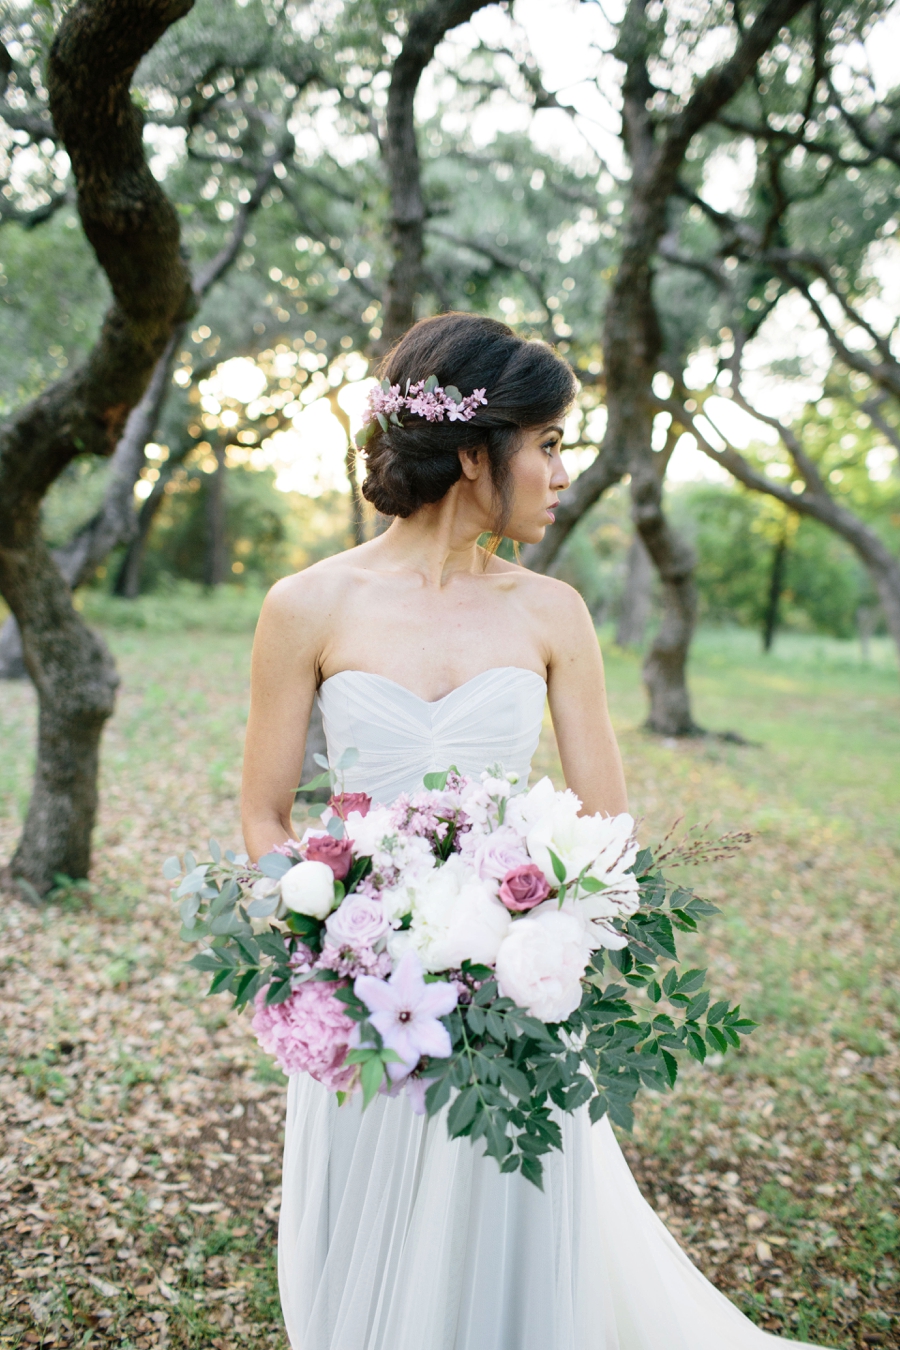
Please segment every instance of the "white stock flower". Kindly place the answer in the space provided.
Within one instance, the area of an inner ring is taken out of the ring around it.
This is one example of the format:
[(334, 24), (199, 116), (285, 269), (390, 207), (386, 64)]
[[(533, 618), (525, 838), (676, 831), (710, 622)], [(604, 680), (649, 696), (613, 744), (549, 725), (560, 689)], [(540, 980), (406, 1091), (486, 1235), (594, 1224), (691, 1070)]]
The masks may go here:
[(335, 897), (333, 870), (324, 862), (305, 860), (292, 867), (281, 879), (281, 896), (288, 909), (322, 920), (326, 918), (333, 906)]
[(497, 955), (496, 970), (500, 992), (544, 1022), (564, 1021), (578, 1006), (582, 995), (581, 981), (589, 955), (584, 920), (567, 905), (561, 911), (555, 901), (547, 901), (527, 916), (512, 923)]
[(496, 898), (494, 886), (481, 880), (459, 855), (453, 855), (444, 865), (423, 876), (413, 888), (412, 922), (409, 931), (392, 933), (388, 939), (388, 950), (395, 960), (410, 947), (417, 952), (424, 968), (431, 972), (460, 967), (463, 960), (493, 964), (498, 950), (511, 922), (509, 913)]

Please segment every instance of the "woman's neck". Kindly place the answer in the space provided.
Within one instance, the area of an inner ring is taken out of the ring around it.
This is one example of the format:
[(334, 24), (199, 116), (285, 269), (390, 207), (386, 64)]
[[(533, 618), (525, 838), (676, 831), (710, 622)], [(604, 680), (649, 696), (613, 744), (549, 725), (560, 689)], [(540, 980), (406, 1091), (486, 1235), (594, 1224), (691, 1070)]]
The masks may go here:
[(380, 539), (383, 555), (394, 566), (419, 573), (427, 585), (439, 588), (461, 573), (481, 573), (484, 569), (484, 552), (478, 545), (479, 538), (490, 528), (477, 504), (465, 490), (463, 483), (458, 483), (437, 503), (423, 506), (409, 518), (396, 518)]

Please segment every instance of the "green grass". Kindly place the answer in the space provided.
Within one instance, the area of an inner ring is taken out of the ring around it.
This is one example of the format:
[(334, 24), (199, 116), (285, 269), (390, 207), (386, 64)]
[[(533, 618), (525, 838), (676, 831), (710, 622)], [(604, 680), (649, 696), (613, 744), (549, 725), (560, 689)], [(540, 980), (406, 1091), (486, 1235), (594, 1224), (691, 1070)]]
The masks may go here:
[[(756, 636), (739, 631), (700, 632), (691, 654), (695, 719), (710, 730), (739, 732), (749, 744), (712, 737), (673, 742), (645, 734), (639, 656), (604, 644), (611, 706), (643, 839), (651, 842), (679, 816), (714, 830), (751, 829), (754, 840), (736, 859), (686, 877), (722, 907), (702, 939), (685, 944), (692, 960), (709, 966), (713, 989), (737, 1001), (761, 1024), (740, 1055), (716, 1058), (685, 1073), (674, 1095), (643, 1097), (634, 1138), (622, 1142), (646, 1194), (709, 1276), (767, 1329), (841, 1348), (899, 1344), (896, 1199), (900, 1171), (900, 677), (893, 651), (883, 641), (864, 664), (856, 644), (784, 634), (767, 657)], [(0, 918), (0, 965), (21, 1006), (1, 1046), (14, 1175), (65, 1188), (65, 1208), (36, 1248), (70, 1237), (69, 1251), (103, 1255), (102, 1216), (83, 1191), (82, 1158), (103, 1164), (95, 1146), (107, 1124), (119, 1159), (144, 1150), (149, 1161), (171, 1150), (170, 1173), (198, 1187), (197, 1145), (182, 1135), (201, 1117), (210, 1140), (251, 1118), (254, 1102), (273, 1101), (276, 1122), (284, 1086), (222, 1000), (201, 1005), (158, 871), (164, 856), (190, 847), (202, 852), (208, 835), (239, 844), (238, 793), (251, 637), (259, 597), (245, 592), (206, 597), (190, 588), (144, 598), (137, 607), (96, 594), (85, 595), (85, 613), (102, 624), (123, 676), (116, 712), (104, 739), (100, 814), (90, 894), (61, 882), (54, 905), (40, 915), (16, 904)], [(116, 1273), (115, 1242), (130, 1251), (136, 1290), (174, 1270), (176, 1302), (157, 1294), (125, 1294), (97, 1323), (90, 1285), (41, 1306), (49, 1287), (37, 1275), (25, 1282), (38, 1313), (19, 1305), (2, 1340), (10, 1346), (36, 1327), (57, 1326), (61, 1347), (92, 1328), (95, 1344), (151, 1345), (164, 1317), (170, 1347), (280, 1345), (271, 1214), (262, 1214), (278, 1164), (252, 1185), (242, 1161), (207, 1177), (212, 1197), (237, 1187), (232, 1219), (184, 1211), (166, 1219), (178, 1192), (160, 1193), (161, 1211), (145, 1172), (130, 1199), (108, 1199), (127, 1238), (115, 1238), (102, 1279), (126, 1286)], [(27, 806), (34, 725), (33, 693), (24, 685), (0, 685), (0, 846), (8, 857)], [(70, 1112), (73, 1132), (60, 1164), (51, 1137), (22, 1130), (13, 1111)], [(195, 1299), (195, 1293), (229, 1286), (246, 1265), (246, 1287), (232, 1319), (228, 1303)], [(558, 773), (552, 732), (547, 728), (535, 768)], [(260, 1118), (252, 1129), (277, 1154), (276, 1126)], [(115, 1176), (91, 1185), (115, 1196)]]

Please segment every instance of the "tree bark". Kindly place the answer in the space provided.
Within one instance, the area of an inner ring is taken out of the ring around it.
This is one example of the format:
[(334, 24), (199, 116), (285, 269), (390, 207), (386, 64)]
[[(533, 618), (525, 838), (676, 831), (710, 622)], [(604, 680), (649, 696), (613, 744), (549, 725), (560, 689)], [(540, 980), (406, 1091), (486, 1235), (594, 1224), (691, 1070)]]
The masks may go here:
[(388, 95), (383, 151), (387, 170), (390, 201), (390, 241), (393, 258), (384, 293), (381, 335), (376, 346), (377, 353), (382, 356), (415, 321), (415, 295), (421, 282), (424, 251), (424, 224), (427, 212), (423, 194), (414, 113), (415, 97), (422, 74), (432, 59), (436, 48), (447, 32), (465, 22), (490, 0), (433, 0), (411, 19), (402, 48), (394, 63)]
[(77, 878), (87, 875), (97, 796), (97, 766), (101, 728), (112, 711), (117, 680), (111, 656), (101, 638), (87, 628), (72, 605), (70, 588), (40, 535), (40, 501), (66, 464), (81, 452), (112, 456), (130, 411), (140, 399), (175, 327), (189, 316), (195, 300), (180, 249), (177, 214), (144, 162), (141, 118), (128, 93), (136, 64), (172, 23), (190, 10), (193, 0), (80, 0), (64, 14), (51, 49), (46, 76), (51, 114), (73, 168), (83, 229), (109, 279), (114, 298), (100, 335), (84, 365), (52, 385), (0, 427), (0, 588), (20, 628), (24, 661), (39, 696), (39, 729), (34, 787), (22, 836), (7, 872), (11, 880), (22, 879), (38, 894), (46, 893), (58, 873)]
[(214, 449), (217, 465), (215, 471), (207, 477), (205, 511), (205, 531), (204, 585), (211, 590), (225, 582), (227, 572), (226, 503), (226, 449), (219, 443)]
[(639, 647), (643, 642), (652, 607), (652, 586), (654, 574), (653, 562), (639, 533), (635, 532), (628, 550), (626, 578), (615, 640), (619, 647)]
[(771, 650), (779, 618), (780, 601), (784, 585), (788, 547), (786, 531), (779, 538), (773, 550), (769, 589), (763, 624), (763, 647), (766, 654)]

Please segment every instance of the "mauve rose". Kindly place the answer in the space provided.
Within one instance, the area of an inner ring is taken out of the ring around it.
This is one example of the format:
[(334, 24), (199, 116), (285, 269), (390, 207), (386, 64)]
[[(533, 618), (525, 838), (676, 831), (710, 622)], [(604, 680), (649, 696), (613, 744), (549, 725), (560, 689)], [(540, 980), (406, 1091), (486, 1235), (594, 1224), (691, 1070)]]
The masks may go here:
[(306, 853), (307, 860), (325, 863), (331, 868), (336, 880), (343, 880), (349, 872), (352, 862), (352, 841), (348, 838), (336, 839), (327, 833), (310, 838), (307, 844)]
[(356, 812), (363, 817), (367, 815), (373, 801), (370, 796), (361, 792), (350, 793), (344, 792), (332, 796), (329, 800), (328, 804), (337, 816), (344, 820), (352, 812)]
[(510, 870), (503, 879), (499, 892), (499, 898), (508, 909), (515, 912), (527, 911), (545, 900), (551, 891), (541, 868), (532, 863), (518, 866)]

